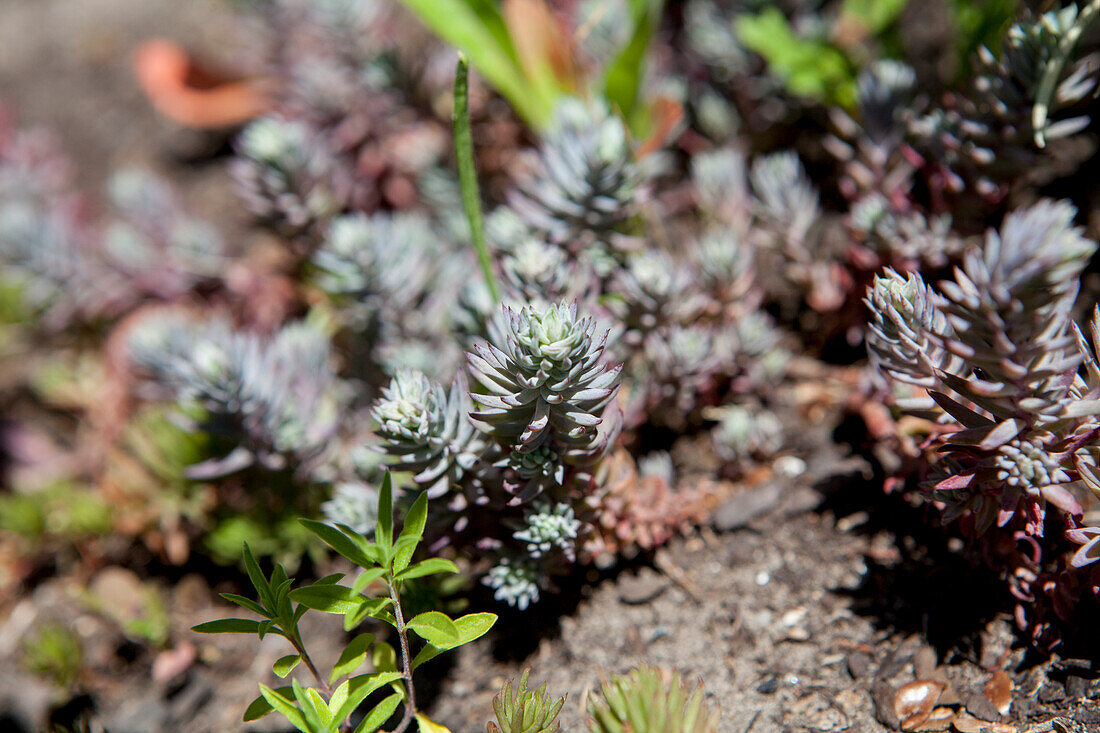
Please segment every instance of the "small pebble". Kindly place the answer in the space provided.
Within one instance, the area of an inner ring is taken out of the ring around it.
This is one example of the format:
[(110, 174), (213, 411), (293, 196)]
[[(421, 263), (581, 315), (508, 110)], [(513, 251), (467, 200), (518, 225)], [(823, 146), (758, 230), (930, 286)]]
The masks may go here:
[(847, 656), (847, 665), (848, 671), (853, 679), (860, 679), (864, 678), (869, 674), (873, 661), (870, 655), (860, 651), (856, 651)]
[(755, 583), (759, 586), (763, 586), (767, 585), (770, 581), (770, 575), (765, 571), (760, 571), (755, 577)]
[(807, 466), (806, 462), (802, 459), (795, 456), (781, 456), (774, 462), (773, 466), (777, 474), (790, 478), (795, 478), (805, 473)]

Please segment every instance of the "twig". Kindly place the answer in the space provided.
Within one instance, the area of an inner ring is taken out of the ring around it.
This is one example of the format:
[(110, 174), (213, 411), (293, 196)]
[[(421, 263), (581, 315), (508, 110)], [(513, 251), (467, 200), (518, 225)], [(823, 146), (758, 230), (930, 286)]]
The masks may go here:
[(662, 551), (655, 556), (655, 564), (659, 570), (679, 587), (697, 604), (702, 603), (702, 596), (697, 586), (688, 578), (686, 573), (679, 567), (671, 561), (666, 552)]
[(394, 604), (395, 625), (400, 643), (403, 666), (403, 671), (407, 695), (403, 717), (398, 726), (394, 729), (394, 733), (403, 733), (411, 723), (415, 715), (415, 691), (413, 686), (411, 664), (407, 635), (402, 612), (395, 584), (392, 579), (389, 583), (390, 596)]

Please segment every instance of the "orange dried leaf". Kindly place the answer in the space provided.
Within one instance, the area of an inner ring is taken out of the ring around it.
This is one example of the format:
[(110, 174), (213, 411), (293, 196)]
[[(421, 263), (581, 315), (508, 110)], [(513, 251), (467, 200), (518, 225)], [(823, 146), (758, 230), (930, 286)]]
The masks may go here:
[(184, 49), (174, 42), (163, 39), (153, 39), (143, 43), (135, 54), (133, 64), (135, 73), (144, 92), (158, 112), (181, 125), (198, 128), (214, 128), (238, 125), (264, 113), (270, 108), (270, 102), (263, 90), (261, 81), (250, 79), (227, 80), (198, 67)]
[(545, 0), (503, 0), (502, 12), (525, 74), (535, 80), (548, 71), (559, 86), (574, 92), (579, 90), (579, 76), (575, 61), (574, 41), (551, 11)]

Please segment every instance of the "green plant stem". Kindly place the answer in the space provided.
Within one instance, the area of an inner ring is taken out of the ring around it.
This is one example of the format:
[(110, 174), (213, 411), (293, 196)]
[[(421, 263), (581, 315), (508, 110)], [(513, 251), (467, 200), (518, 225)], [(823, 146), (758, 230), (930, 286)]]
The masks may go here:
[(477, 178), (468, 105), (468, 63), (464, 54), (460, 54), (455, 76), (454, 93), (453, 124), (457, 166), (462, 198), (470, 230), (471, 239), (477, 253), (487, 286), (494, 301), (499, 301), (500, 296), (484, 231), (484, 221)]
[(1046, 131), (1049, 111), (1053, 101), (1057, 85), (1063, 69), (1081, 36), (1100, 16), (1100, 0), (1094, 0), (1080, 10), (1078, 16), (1058, 45), (1057, 55), (1047, 65), (1041, 78), (1032, 112), (1032, 122), (1035, 143), (1040, 149), (1046, 146)]
[(331, 687), (320, 675), (310, 656), (306, 650), (304, 644), (295, 630), (294, 638), (290, 640), (292, 645), (299, 654), (303, 662), (319, 684), (327, 697), (331, 697)]
[(393, 601), (395, 624), (399, 639), (407, 697), (405, 704), (403, 718), (395, 729), (393, 733), (403, 733), (413, 721), (416, 712), (415, 705), (415, 693), (412, 678), (411, 660), (405, 625), (395, 582), (391, 577), (388, 582), (390, 596)]

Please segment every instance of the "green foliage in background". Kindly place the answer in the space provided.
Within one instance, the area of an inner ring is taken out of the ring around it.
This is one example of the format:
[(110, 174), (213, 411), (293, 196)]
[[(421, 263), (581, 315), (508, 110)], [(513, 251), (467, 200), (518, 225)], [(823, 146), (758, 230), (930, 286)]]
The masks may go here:
[[(565, 96), (593, 96), (606, 99), (633, 126), (642, 124), (640, 92), (648, 48), (660, 21), (664, 0), (629, 0), (631, 27), (625, 44), (619, 48), (605, 68), (587, 76), (579, 72), (573, 59), (561, 57), (569, 48), (568, 39), (555, 38), (551, 28), (544, 23), (538, 28), (538, 14), (520, 11), (542, 4), (523, 0), (402, 0), (435, 34), (467, 55), (471, 63), (496, 90), (506, 97), (520, 116), (535, 129), (544, 129), (549, 123), (558, 102)], [(529, 43), (532, 33), (548, 43), (542, 50)]]
[[(879, 45), (888, 57), (900, 55), (895, 30), (909, 0), (844, 0), (832, 25), (815, 25), (812, 33), (800, 34), (780, 9), (768, 6), (754, 14), (744, 14), (735, 21), (735, 29), (741, 42), (766, 60), (770, 73), (780, 79), (791, 94), (850, 109), (857, 101), (857, 76), (877, 57), (870, 46)], [(1019, 0), (950, 0), (948, 8), (955, 33), (955, 47), (960, 63), (959, 76), (966, 74), (971, 67), (972, 57), (981, 46), (996, 48), (1002, 31), (1015, 15)]]
[(24, 666), (28, 671), (51, 680), (59, 687), (69, 689), (76, 681), (82, 666), (82, 653), (79, 641), (75, 634), (65, 627), (58, 624), (49, 624), (41, 627), (25, 639), (23, 643), (24, 656), (23, 661)]

